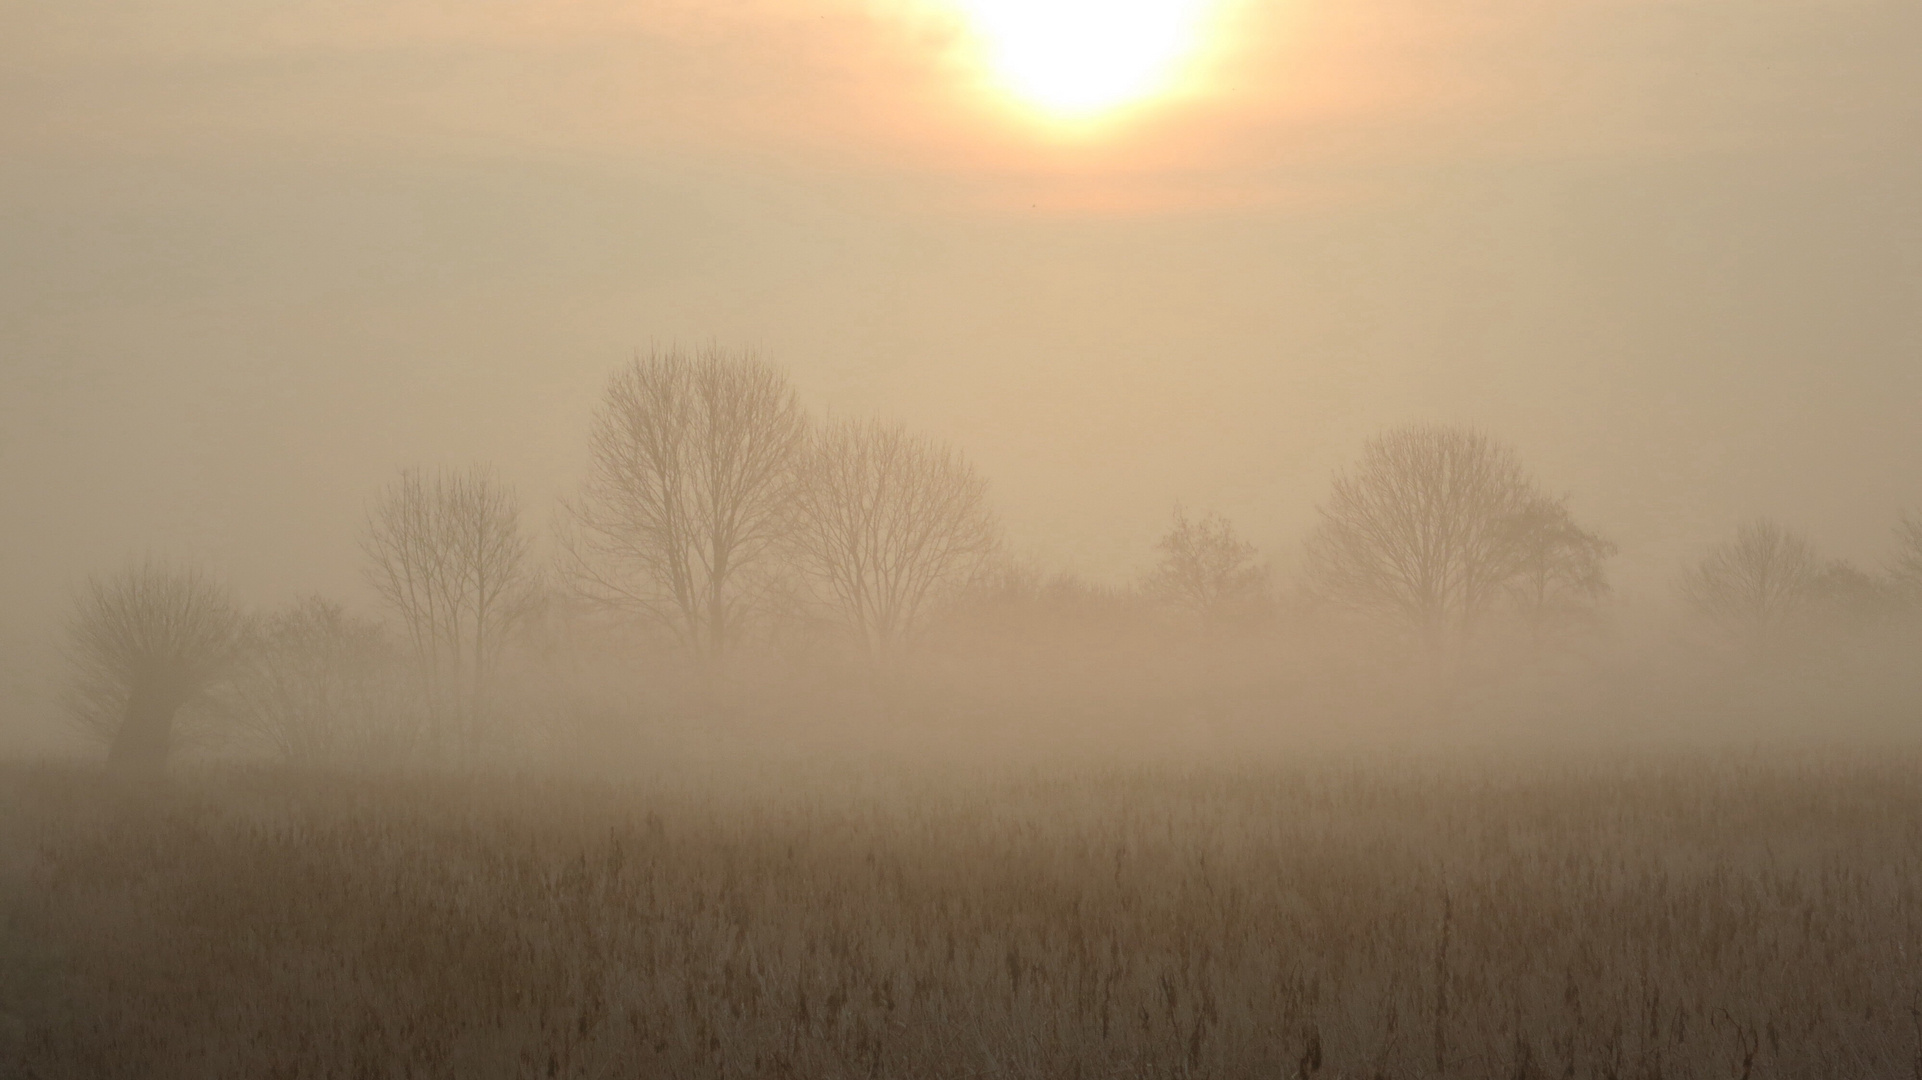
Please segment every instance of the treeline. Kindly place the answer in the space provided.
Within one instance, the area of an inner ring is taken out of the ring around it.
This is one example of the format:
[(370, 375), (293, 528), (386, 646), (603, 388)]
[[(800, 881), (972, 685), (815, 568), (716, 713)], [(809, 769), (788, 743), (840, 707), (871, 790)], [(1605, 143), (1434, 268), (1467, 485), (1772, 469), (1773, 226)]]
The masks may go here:
[[(68, 635), (71, 717), (123, 764), (158, 767), (181, 745), (219, 745), (306, 761), (460, 759), (564, 740), (607, 747), (652, 722), (755, 712), (775, 720), (860, 712), (893, 723), (985, 724), (1017, 718), (1148, 725), (1195, 717), (1250, 726), (1416, 705), (1431, 715), (1549, 670), (1611, 675), (1608, 563), (1618, 548), (1533, 477), (1512, 449), (1476, 430), (1423, 424), (1383, 432), (1333, 481), (1295, 579), (1282, 583), (1227, 519), (1177, 509), (1150, 571), (1130, 586), (1098, 585), (1009, 556), (984, 480), (959, 450), (887, 421), (811, 421), (785, 373), (761, 358), (711, 348), (642, 357), (612, 376), (588, 434), (589, 472), (557, 514), (552, 557), (539, 559), (517, 493), (486, 469), (404, 471), (373, 500), (362, 536), (364, 574), (384, 617), (369, 620), (322, 596), (264, 613), (246, 613), (202, 570), (149, 559), (84, 585)], [(1922, 595), (1922, 520), (1904, 518), (1888, 568), (1879, 574), (1820, 556), (1807, 541), (1766, 520), (1746, 525), (1676, 580), (1702, 656), (1777, 672), (1875, 633), (1906, 663)]]

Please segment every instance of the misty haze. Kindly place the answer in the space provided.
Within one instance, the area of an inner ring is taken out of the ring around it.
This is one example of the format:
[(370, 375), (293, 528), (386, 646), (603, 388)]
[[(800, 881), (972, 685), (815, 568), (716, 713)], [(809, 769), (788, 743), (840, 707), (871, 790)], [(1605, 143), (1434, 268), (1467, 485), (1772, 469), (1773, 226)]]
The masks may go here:
[(1881, 0), (1495, 0), (1465, 7), (1392, 0), (547, 0), (0, 2), (0, 1080), (198, 1078), (1166, 1078), (1922, 1078), (1922, 6)]

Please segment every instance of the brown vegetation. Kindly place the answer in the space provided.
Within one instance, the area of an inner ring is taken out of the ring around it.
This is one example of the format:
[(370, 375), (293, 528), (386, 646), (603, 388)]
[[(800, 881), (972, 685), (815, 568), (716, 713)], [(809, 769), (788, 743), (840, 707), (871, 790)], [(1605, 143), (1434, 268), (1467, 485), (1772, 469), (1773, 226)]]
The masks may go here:
[(1922, 760), (1890, 754), (1819, 763), (1736, 757), (1447, 770), (1431, 764), (980, 776), (899, 775), (849, 788), (844, 777), (712, 777), (684, 767), (645, 785), (521, 779), (354, 779), (275, 772), (186, 774), (165, 786), (131, 787), (91, 772), (15, 769), (0, 778), (0, 807), (23, 877), (0, 1012), (12, 1009), (16, 1075), (40, 1078), (350, 1076), (968, 1077), (1899, 1076), (1917, 1069), (1922, 897)]

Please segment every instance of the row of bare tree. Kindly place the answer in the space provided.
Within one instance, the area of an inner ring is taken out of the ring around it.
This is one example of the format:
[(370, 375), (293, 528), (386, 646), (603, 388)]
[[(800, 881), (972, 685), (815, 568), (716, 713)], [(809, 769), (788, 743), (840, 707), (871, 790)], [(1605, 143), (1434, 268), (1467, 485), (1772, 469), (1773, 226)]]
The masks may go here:
[(1808, 539), (1766, 518), (1743, 524), (1731, 539), (1715, 547), (1700, 562), (1684, 571), (1677, 588), (1685, 603), (1748, 657), (1767, 658), (1797, 644), (1807, 633), (1838, 628), (1878, 628), (1922, 604), (1922, 519), (1905, 515), (1895, 529), (1895, 553), (1884, 573), (1868, 572), (1845, 560), (1824, 557)]
[[(564, 505), (554, 583), (577, 598), (644, 618), (682, 645), (705, 671), (716, 672), (754, 621), (778, 607), (843, 630), (878, 665), (902, 650), (938, 600), (967, 586), (1000, 548), (999, 530), (983, 480), (959, 451), (890, 423), (856, 419), (810, 424), (785, 373), (757, 357), (709, 349), (666, 351), (635, 361), (612, 377), (590, 432), (590, 471), (579, 495)], [(367, 698), (407, 702), (426, 722), (409, 739), (444, 748), (473, 746), (485, 737), (491, 680), (514, 626), (546, 592), (514, 492), (489, 471), (405, 471), (372, 506), (363, 543), (368, 582), (398, 623), (412, 677), (403, 688), (377, 658), (378, 631), (320, 600), (265, 620), (245, 620), (223, 590), (202, 573), (147, 560), (116, 577), (88, 583), (70, 639), (78, 670), (73, 701), (86, 724), (110, 739), (114, 760), (159, 762), (168, 754), (175, 715), (224, 682), (223, 709), (286, 753), (300, 755), (324, 732), (338, 734), (345, 720), (394, 711)]]
[[(652, 625), (711, 680), (758, 626), (801, 623), (850, 644), (872, 671), (897, 663), (936, 613), (1010, 580), (985, 482), (956, 449), (871, 419), (811, 423), (783, 371), (757, 357), (709, 348), (641, 357), (612, 376), (589, 433), (589, 474), (559, 515), (553, 569), (537, 569), (517, 495), (488, 470), (403, 471), (370, 508), (363, 543), (367, 580), (397, 624), (398, 635), (318, 598), (270, 616), (247, 618), (206, 574), (149, 560), (84, 588), (71, 636), (76, 714), (109, 740), (115, 761), (164, 762), (182, 708), (209, 707), (289, 757), (319, 757), (344, 738), (392, 752), (470, 748), (486, 740), (500, 658), (529, 612), (562, 597)], [(1575, 520), (1565, 499), (1546, 492), (1510, 448), (1473, 429), (1414, 424), (1371, 439), (1353, 468), (1338, 473), (1307, 543), (1298, 606), (1390, 630), (1433, 663), (1458, 654), (1498, 618), (1542, 647), (1595, 622), (1615, 545)], [(1678, 591), (1691, 607), (1747, 649), (1764, 649), (1822, 600), (1922, 596), (1922, 522), (1904, 521), (1897, 564), (1881, 579), (1817, 557), (1806, 542), (1767, 522), (1750, 525), (1683, 575)], [(1248, 625), (1276, 607), (1266, 566), (1223, 517), (1177, 512), (1136, 595), (1216, 627)]]
[(935, 599), (970, 582), (999, 548), (999, 527), (987, 501), (986, 483), (958, 451), (893, 424), (861, 419), (810, 425), (785, 374), (764, 360), (707, 349), (695, 354), (672, 352), (636, 362), (613, 378), (591, 428), (589, 478), (563, 515), (561, 573), (575, 592), (602, 604), (635, 612), (665, 628), (706, 664), (718, 664), (754, 617), (801, 590), (874, 658), (883, 659), (910, 638)]
[[(1610, 594), (1606, 565), (1617, 545), (1573, 520), (1564, 498), (1550, 496), (1530, 477), (1513, 451), (1474, 429), (1418, 424), (1390, 431), (1368, 442), (1356, 467), (1338, 474), (1306, 546), (1302, 594), (1312, 602), (1398, 628), (1432, 655), (1469, 642), (1491, 615), (1505, 611), (1539, 644), (1595, 621), (1597, 603)], [(1922, 606), (1922, 518), (1904, 516), (1895, 528), (1895, 554), (1880, 575), (1820, 554), (1809, 540), (1767, 518), (1750, 521), (1678, 576), (1675, 592), (1686, 608), (1742, 655), (1763, 658), (1818, 631), (1839, 625), (1874, 626)], [(1229, 523), (1215, 514), (1193, 521), (1178, 509), (1173, 527), (1159, 544), (1160, 562), (1144, 581), (1148, 593), (1197, 612), (1218, 615), (1258, 606), (1268, 585), (1254, 547), (1239, 539)]]
[[(1471, 639), (1477, 627), (1501, 607), (1518, 617), (1538, 642), (1585, 620), (1609, 589), (1604, 567), (1616, 546), (1575, 522), (1563, 499), (1549, 495), (1530, 477), (1513, 451), (1474, 429), (1418, 424), (1393, 430), (1368, 442), (1356, 467), (1335, 476), (1331, 495), (1320, 508), (1321, 522), (1307, 540), (1303, 594), (1316, 604), (1400, 629), (1434, 656)], [(1194, 521), (1178, 509), (1171, 529), (1158, 544), (1160, 561), (1143, 582), (1148, 594), (1212, 618), (1258, 606), (1268, 585), (1254, 547), (1238, 538), (1231, 524), (1215, 514)]]

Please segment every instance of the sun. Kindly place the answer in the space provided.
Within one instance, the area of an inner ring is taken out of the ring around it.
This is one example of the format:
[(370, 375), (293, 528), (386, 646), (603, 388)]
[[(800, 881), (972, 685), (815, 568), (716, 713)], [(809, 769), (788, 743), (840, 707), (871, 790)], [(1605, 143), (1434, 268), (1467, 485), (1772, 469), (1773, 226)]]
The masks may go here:
[(1182, 63), (1198, 45), (1203, 22), (1216, 0), (955, 0), (979, 37), (988, 63), (1003, 88), (1037, 110), (1060, 119), (1087, 119), (1166, 91), (1177, 78)]

